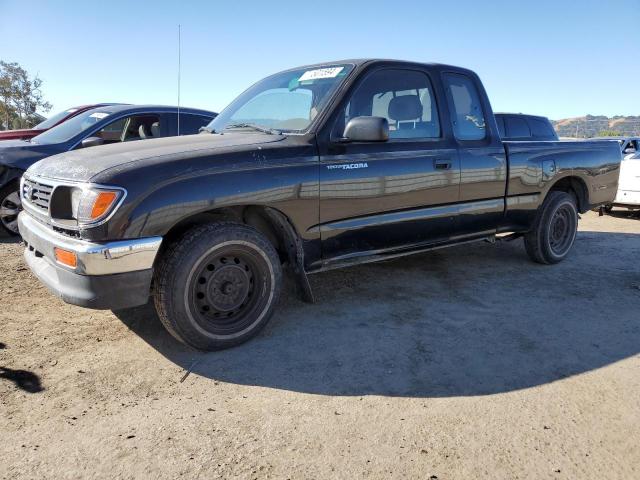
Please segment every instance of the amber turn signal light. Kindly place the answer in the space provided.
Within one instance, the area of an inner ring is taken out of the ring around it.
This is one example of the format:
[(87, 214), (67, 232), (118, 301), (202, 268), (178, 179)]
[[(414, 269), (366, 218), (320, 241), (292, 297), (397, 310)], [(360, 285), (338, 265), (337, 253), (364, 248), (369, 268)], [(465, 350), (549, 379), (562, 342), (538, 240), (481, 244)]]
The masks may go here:
[(108, 211), (116, 200), (118, 196), (116, 192), (108, 191), (104, 191), (99, 193), (95, 201), (94, 201), (91, 213), (91, 219), (98, 219)]
[(54, 246), (54, 251), (56, 259), (61, 264), (74, 268), (77, 266), (77, 257), (75, 253), (70, 251), (65, 250)]

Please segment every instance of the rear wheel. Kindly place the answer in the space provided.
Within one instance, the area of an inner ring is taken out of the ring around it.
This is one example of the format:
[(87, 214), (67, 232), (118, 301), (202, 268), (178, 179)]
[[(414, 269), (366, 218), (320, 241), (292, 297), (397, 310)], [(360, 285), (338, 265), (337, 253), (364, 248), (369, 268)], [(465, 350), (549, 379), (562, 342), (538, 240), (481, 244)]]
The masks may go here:
[(0, 223), (3, 229), (11, 235), (19, 235), (17, 218), (22, 209), (21, 199), (19, 193), (19, 183), (14, 182), (0, 189)]
[(575, 197), (567, 192), (559, 191), (553, 191), (548, 194), (534, 223), (533, 229), (524, 237), (526, 251), (531, 259), (538, 263), (551, 264), (560, 262), (568, 255), (575, 240), (577, 232), (578, 216)]
[(159, 317), (169, 332), (180, 341), (201, 350), (213, 350), (230, 347), (246, 341), (255, 335), (266, 325), (272, 314), (281, 289), (282, 275), (278, 254), (273, 246), (261, 233), (246, 225), (230, 223), (216, 223), (193, 228), (165, 252), (158, 267), (155, 280), (156, 292), (154, 298)]

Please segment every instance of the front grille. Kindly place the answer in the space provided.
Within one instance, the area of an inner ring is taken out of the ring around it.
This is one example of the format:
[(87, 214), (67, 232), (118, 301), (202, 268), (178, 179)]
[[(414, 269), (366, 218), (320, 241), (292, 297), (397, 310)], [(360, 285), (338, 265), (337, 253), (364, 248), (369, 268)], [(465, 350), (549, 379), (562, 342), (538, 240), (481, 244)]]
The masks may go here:
[(37, 182), (31, 179), (25, 177), (22, 192), (22, 199), (30, 205), (39, 210), (45, 213), (48, 213), (51, 196), (54, 187), (41, 182)]

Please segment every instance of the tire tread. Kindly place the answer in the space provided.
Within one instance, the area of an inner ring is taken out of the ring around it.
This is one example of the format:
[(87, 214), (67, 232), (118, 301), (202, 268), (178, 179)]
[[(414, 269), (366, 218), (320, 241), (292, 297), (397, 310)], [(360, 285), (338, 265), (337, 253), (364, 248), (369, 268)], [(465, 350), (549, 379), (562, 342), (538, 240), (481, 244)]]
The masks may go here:
[(560, 190), (552, 190), (546, 197), (535, 218), (532, 228), (524, 237), (525, 250), (528, 255), (534, 262), (542, 264), (551, 264), (556, 263), (561, 260), (554, 259), (546, 250), (545, 241), (545, 235), (552, 211), (555, 204), (567, 199), (570, 199), (577, 213), (576, 200), (574, 195)]
[[(176, 241), (172, 242), (163, 253), (156, 267), (153, 298), (158, 317), (163, 325), (172, 336), (184, 344), (202, 350), (215, 350), (230, 347), (244, 342), (259, 332), (266, 324), (273, 311), (274, 306), (277, 302), (281, 286), (282, 271), (278, 255), (270, 241), (256, 230), (244, 224), (224, 221), (195, 226), (187, 231)], [(180, 269), (190, 267), (190, 265), (185, 266), (182, 262), (187, 254), (199, 243), (216, 237), (220, 241), (249, 239), (265, 252), (269, 258), (274, 269), (275, 278), (274, 297), (268, 308), (272, 310), (265, 317), (258, 326), (237, 339), (222, 342), (204, 338), (184, 327), (181, 320), (181, 314), (177, 311), (172, 295), (174, 287), (173, 280)]]

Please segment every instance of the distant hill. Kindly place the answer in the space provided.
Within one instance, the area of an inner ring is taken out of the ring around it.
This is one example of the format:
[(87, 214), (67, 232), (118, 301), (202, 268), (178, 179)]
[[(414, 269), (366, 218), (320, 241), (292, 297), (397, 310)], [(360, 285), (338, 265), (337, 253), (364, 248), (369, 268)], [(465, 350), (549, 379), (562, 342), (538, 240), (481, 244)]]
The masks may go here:
[(615, 116), (610, 118), (605, 116), (601, 116), (585, 115), (587, 116), (551, 121), (560, 137), (568, 137), (589, 138), (604, 135), (640, 136), (640, 116)]

